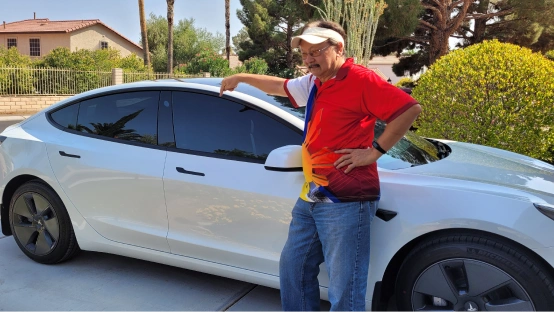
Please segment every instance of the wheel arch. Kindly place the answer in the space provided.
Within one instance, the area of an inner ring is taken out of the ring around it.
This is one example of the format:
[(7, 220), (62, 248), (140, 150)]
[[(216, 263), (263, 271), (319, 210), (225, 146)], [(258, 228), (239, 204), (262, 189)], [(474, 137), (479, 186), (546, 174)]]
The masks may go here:
[(372, 304), (372, 310), (383, 311), (387, 309), (389, 301), (393, 295), (397, 277), (400, 267), (403, 261), (414, 248), (421, 242), (434, 237), (445, 236), (454, 234), (473, 235), (483, 235), (509, 243), (519, 248), (524, 251), (535, 260), (540, 262), (547, 269), (551, 276), (554, 276), (554, 268), (545, 260), (533, 250), (515, 241), (500, 235), (490, 232), (472, 229), (455, 228), (443, 229), (426, 233), (412, 240), (399, 249), (389, 262), (386, 268), (381, 281), (376, 283), (374, 290)]
[(12, 235), (11, 229), (9, 223), (9, 205), (14, 194), (17, 189), (22, 185), (30, 181), (35, 180), (39, 181), (49, 186), (49, 184), (45, 181), (36, 176), (27, 174), (23, 174), (15, 177), (7, 183), (7, 184), (2, 195), (2, 204), (0, 208), (1, 229), (3, 234), (7, 236)]

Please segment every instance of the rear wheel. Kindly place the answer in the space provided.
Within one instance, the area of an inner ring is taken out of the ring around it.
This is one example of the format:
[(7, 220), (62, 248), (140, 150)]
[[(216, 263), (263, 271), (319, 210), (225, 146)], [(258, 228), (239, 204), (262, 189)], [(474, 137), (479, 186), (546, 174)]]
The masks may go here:
[(40, 263), (49, 264), (62, 262), (76, 255), (80, 250), (76, 240), (69, 216), (63, 203), (57, 194), (47, 185), (39, 181), (30, 181), (18, 188), (12, 198), (9, 209), (10, 223), (12, 233), (20, 249), (30, 258)]
[(554, 309), (554, 289), (553, 279), (548, 270), (531, 254), (508, 241), (483, 235), (465, 235), (461, 234), (435, 237), (422, 242), (410, 253), (401, 266), (397, 279), (396, 294), (398, 309), (403, 310), (498, 311), (538, 311)]

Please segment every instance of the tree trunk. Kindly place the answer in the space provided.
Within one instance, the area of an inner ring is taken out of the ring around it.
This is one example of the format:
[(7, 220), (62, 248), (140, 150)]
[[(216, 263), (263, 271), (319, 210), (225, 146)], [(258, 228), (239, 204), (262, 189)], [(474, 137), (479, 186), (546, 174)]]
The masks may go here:
[[(471, 40), (471, 44), (481, 43), (484, 39), (487, 25), (486, 27), (487, 21), (490, 19), (475, 19), (474, 22), (474, 28), (473, 35)], [(488, 0), (481, 0), (477, 8), (477, 13), (481, 13), (486, 14), (488, 13), (489, 3), (491, 2)]]
[[(441, 57), (449, 52), (449, 37), (459, 29), (467, 14), (468, 9), (473, 0), (460, 0), (456, 1), (450, 0), (434, 0), (432, 1), (428, 1), (424, 8), (433, 12), (433, 21), (431, 26), (427, 25), (427, 23), (420, 21), (420, 26), (428, 29), (430, 34), (429, 43), (429, 65), (431, 65)], [(456, 15), (452, 15), (456, 9)], [(454, 6), (452, 2), (457, 3)]]
[(230, 0), (225, 0), (225, 19), (226, 39), (226, 56), (228, 61), (230, 62), (230, 49), (231, 51), (230, 44)]
[(474, 26), (474, 30), (473, 35), (471, 39), (471, 44), (481, 43), (484, 39), (487, 26), (487, 20), (485, 19), (476, 19), (478, 20), (474, 20), (475, 25)]
[(167, 0), (167, 10), (168, 32), (168, 41), (167, 52), (168, 58), (167, 71), (169, 74), (173, 74), (173, 35), (174, 21), (173, 23), (174, 15), (174, 4), (175, 0)]
[(138, 0), (139, 10), (140, 19), (140, 23), (142, 42), (143, 51), (144, 65), (149, 68), (150, 68), (150, 57), (148, 44), (147, 33), (146, 20), (144, 10), (144, 0)]
[(286, 62), (287, 68), (292, 69), (293, 69), (294, 64), (293, 63), (293, 52), (291, 44), (291, 42), (293, 34), (293, 30), (294, 22), (290, 21), (289, 21), (287, 25), (286, 42)]

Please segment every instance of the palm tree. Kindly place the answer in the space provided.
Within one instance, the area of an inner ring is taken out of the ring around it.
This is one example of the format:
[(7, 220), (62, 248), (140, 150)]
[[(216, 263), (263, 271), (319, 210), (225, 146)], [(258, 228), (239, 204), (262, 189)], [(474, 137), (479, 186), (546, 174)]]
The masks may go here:
[(173, 74), (173, 35), (174, 21), (173, 23), (174, 15), (174, 4), (175, 0), (166, 0), (167, 2), (167, 10), (168, 32), (168, 44), (167, 49), (168, 59), (167, 70), (169, 74)]
[(140, 21), (141, 34), (142, 40), (143, 51), (144, 65), (150, 68), (150, 59), (148, 43), (147, 37), (147, 33), (146, 20), (144, 10), (144, 0), (138, 0), (139, 9)]
[(230, 61), (230, 0), (225, 0), (225, 19), (226, 39), (226, 56), (228, 61)]

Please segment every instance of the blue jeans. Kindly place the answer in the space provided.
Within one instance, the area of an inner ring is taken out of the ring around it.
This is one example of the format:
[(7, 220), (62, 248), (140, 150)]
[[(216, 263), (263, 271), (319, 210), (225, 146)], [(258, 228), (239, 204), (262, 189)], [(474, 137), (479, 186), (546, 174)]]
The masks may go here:
[(378, 202), (374, 201), (338, 203), (311, 203), (299, 199), (293, 209), (291, 222), (287, 241), (282, 252), (280, 260), (280, 285), (282, 308), (286, 311), (309, 311), (320, 310), (320, 298), (318, 277), (320, 264), (325, 262), (329, 277), (330, 283), (328, 291), (332, 311), (359, 310), (365, 310), (365, 303), (370, 255), (370, 225), (376, 211)]

